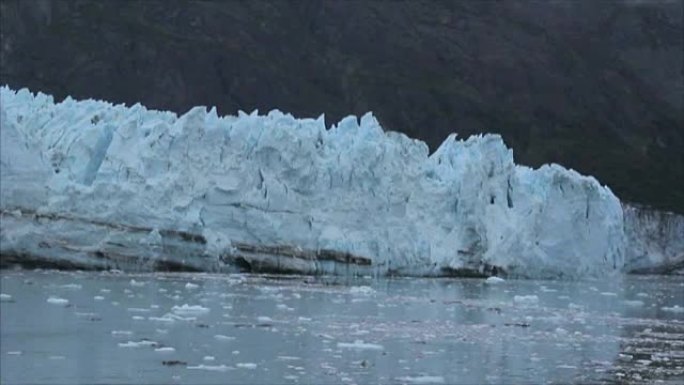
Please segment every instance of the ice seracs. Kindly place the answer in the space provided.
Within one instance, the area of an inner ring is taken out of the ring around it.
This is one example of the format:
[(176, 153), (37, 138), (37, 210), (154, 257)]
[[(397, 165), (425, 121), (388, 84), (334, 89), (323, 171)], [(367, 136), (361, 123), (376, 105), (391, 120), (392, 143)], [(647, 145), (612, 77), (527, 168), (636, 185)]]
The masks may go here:
[(384, 132), (372, 114), (346, 118), (328, 129), (322, 119), (298, 119), (278, 111), (219, 117), (214, 109), (194, 108), (180, 118), (169, 112), (151, 111), (140, 105), (129, 107), (91, 100), (54, 102), (52, 96), (1, 88), (1, 129), (2, 133), (0, 250), (10, 263), (27, 258), (75, 267), (147, 270), (270, 271), (359, 275), (509, 275), (527, 277), (567, 277), (604, 276), (623, 269), (625, 237), (619, 199), (594, 179), (552, 164), (533, 169), (514, 165), (512, 152), (498, 135), (479, 135), (461, 141), (451, 134), (431, 156), (425, 143), (394, 132)]

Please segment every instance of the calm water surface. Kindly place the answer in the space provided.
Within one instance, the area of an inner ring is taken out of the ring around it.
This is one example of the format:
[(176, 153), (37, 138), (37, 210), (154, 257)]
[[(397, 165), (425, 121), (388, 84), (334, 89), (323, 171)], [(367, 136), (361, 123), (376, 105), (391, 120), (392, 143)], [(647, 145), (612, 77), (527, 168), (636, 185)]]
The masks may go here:
[(510, 280), (494, 285), (475, 279), (357, 279), (188, 274), (127, 274), (5, 270), (1, 272), (0, 335), (0, 381), (4, 383), (258, 383), (265, 384), (478, 383), (679, 383), (684, 380), (684, 277), (627, 277), (617, 282), (567, 282)]

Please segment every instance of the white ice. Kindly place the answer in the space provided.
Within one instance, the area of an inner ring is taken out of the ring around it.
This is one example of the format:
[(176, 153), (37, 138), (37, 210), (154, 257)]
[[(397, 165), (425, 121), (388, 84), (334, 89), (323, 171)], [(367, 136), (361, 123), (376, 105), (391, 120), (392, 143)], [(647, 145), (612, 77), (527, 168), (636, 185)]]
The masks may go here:
[[(425, 143), (395, 132), (385, 132), (370, 112), (359, 119), (350, 116), (328, 129), (323, 119), (298, 119), (275, 110), (263, 116), (256, 113), (222, 117), (199, 106), (180, 117), (170, 112), (152, 111), (140, 105), (130, 107), (92, 100), (55, 102), (51, 96), (1, 88), (0, 93), (1, 212), (22, 214), (4, 216), (0, 224), (0, 252), (31, 255), (94, 265), (104, 263), (98, 255), (130, 255), (145, 260), (170, 260), (206, 270), (220, 269), (223, 256), (241, 257), (304, 273), (442, 275), (462, 269), (482, 270), (485, 265), (500, 267), (510, 274), (527, 277), (603, 277), (623, 268), (625, 243), (622, 207), (616, 196), (594, 179), (556, 165), (545, 165), (537, 170), (513, 164), (513, 154), (498, 135), (481, 135), (462, 140), (451, 134), (431, 156)], [(244, 256), (236, 244), (293, 248), (312, 251), (329, 250), (366, 258), (372, 263), (348, 269), (329, 262), (282, 258), (266, 253)], [(179, 231), (203, 237), (204, 242), (192, 242), (193, 237), (174, 235)], [(47, 220), (32, 220), (38, 212)], [(165, 253), (163, 245), (175, 242)]]
[(684, 313), (684, 307), (682, 307), (678, 305), (675, 305), (671, 307), (663, 307), (661, 308), (663, 311), (675, 313)]
[(215, 371), (224, 372), (233, 369), (232, 367), (221, 364), (222, 365), (209, 365), (199, 364), (201, 365), (192, 366), (188, 366), (187, 369), (194, 370), (200, 370)]
[(537, 295), (515, 295), (513, 299), (514, 303), (519, 304), (536, 304), (540, 301)]
[(400, 377), (396, 379), (403, 383), (420, 384), (441, 384), (445, 382), (444, 377), (440, 376), (406, 376), (404, 377)]
[(69, 303), (70, 302), (66, 299), (52, 296), (50, 296), (47, 300), (48, 303), (56, 305), (68, 305)]
[(155, 348), (155, 352), (162, 353), (171, 353), (175, 352), (175, 349), (172, 347), (162, 347), (158, 348)]
[(194, 316), (203, 315), (209, 313), (211, 309), (198, 305), (191, 305), (185, 304), (181, 306), (173, 306), (171, 310), (177, 315), (182, 316)]
[(356, 340), (352, 343), (348, 343), (342, 342), (336, 344), (338, 348), (352, 349), (365, 350), (382, 350), (385, 348), (381, 345), (372, 343), (367, 343), (361, 340)]

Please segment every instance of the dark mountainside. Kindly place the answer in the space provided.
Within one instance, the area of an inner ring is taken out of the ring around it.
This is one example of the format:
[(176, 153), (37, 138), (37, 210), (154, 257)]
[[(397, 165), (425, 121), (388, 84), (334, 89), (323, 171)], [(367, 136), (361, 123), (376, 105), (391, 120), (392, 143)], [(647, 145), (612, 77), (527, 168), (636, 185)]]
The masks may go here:
[(481, 132), (499, 132), (514, 150), (517, 162), (533, 166), (552, 161), (597, 177), (621, 198), (684, 214), (684, 145), (682, 0), (582, 1), (416, 1), (396, 2), (342, 1), (336, 2), (302, 1), (177, 2), (171, 1), (1, 1), (1, 84), (54, 94), (58, 100), (69, 94), (76, 98), (97, 98), (183, 112), (195, 105), (217, 105), (221, 114), (277, 108), (303, 118), (325, 113), (329, 125), (345, 115), (373, 111), (386, 129), (400, 131), (428, 142), (433, 150), (453, 130), (462, 137)]

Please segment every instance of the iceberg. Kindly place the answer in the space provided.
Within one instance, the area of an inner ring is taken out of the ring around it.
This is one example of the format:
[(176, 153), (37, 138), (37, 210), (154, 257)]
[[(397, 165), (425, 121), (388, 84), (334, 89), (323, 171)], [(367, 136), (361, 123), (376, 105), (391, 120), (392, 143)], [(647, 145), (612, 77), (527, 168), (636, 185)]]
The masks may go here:
[(594, 179), (554, 164), (534, 169), (514, 164), (513, 155), (499, 135), (477, 135), (461, 141), (452, 133), (431, 156), (425, 143), (396, 132), (385, 132), (370, 112), (359, 119), (350, 115), (328, 129), (323, 118), (302, 120), (276, 110), (265, 115), (240, 113), (236, 116), (218, 116), (215, 108), (196, 107), (183, 115), (92, 100), (55, 102), (50, 95), (0, 88), (1, 163), (0, 244), (3, 265), (18, 263), (87, 269), (287, 272), (309, 274), (439, 276), (499, 276), (555, 278), (601, 277), (624, 270), (626, 234), (621, 203), (610, 190)]

